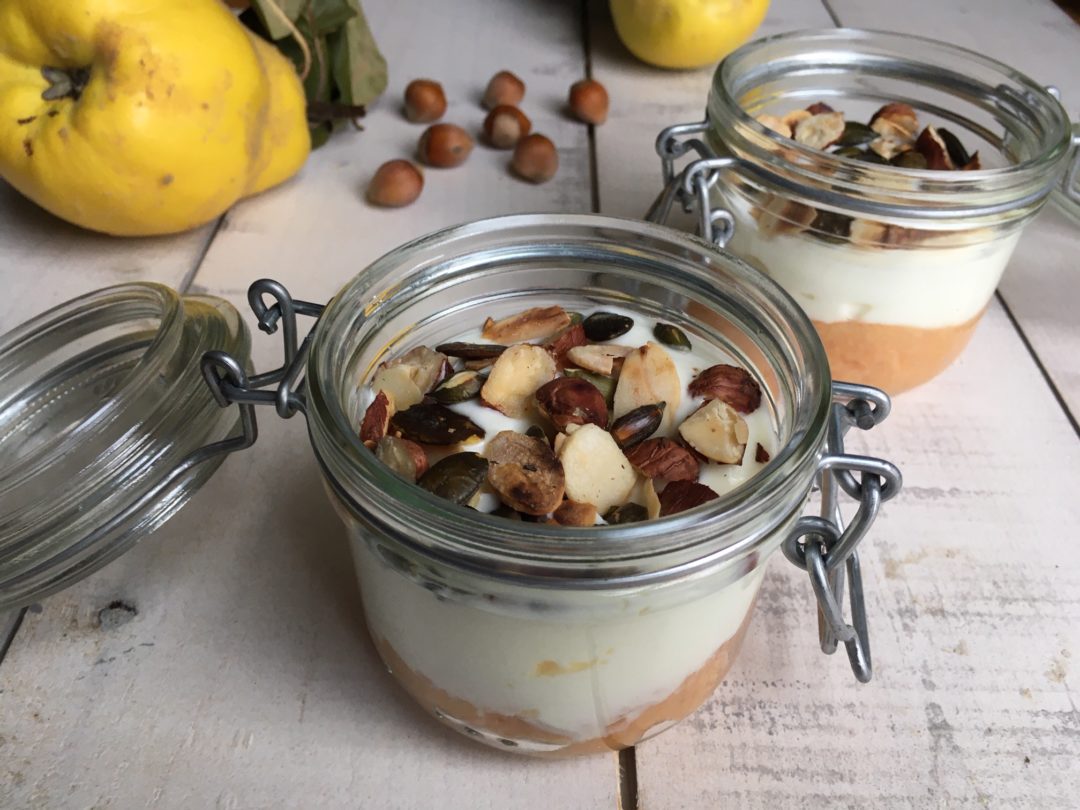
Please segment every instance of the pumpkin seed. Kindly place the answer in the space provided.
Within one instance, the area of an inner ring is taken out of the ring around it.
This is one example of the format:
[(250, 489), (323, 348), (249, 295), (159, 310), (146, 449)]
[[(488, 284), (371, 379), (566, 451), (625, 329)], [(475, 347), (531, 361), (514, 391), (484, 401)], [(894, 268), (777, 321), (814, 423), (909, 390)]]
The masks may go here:
[(617, 381), (614, 377), (596, 374), (583, 369), (566, 368), (564, 373), (568, 376), (585, 380), (591, 383), (601, 392), (609, 408), (612, 407)]
[(870, 126), (856, 121), (846, 121), (842, 134), (835, 144), (842, 147), (854, 147), (866, 145), (878, 137), (878, 133), (873, 130)]
[(948, 130), (938, 127), (937, 132), (943, 142), (954, 165), (958, 168), (966, 166), (972, 158), (966, 149), (955, 135)]
[(628, 449), (642, 442), (649, 437), (658, 429), (662, 422), (666, 403), (661, 402), (638, 407), (628, 412), (614, 421), (610, 428), (610, 432), (616, 443), (622, 449)]
[(520, 513), (505, 504), (500, 503), (498, 507), (490, 513), (490, 514), (512, 520), (520, 521), (524, 518)]
[(911, 150), (901, 153), (896, 156), (890, 161), (893, 165), (904, 168), (913, 169), (925, 169), (929, 166), (926, 157), (914, 150)]
[(676, 349), (689, 351), (692, 347), (691, 342), (683, 330), (671, 324), (663, 323), (657, 323), (653, 331), (655, 337), (662, 343), (668, 346)]
[(852, 217), (825, 210), (819, 210), (811, 224), (809, 230), (810, 234), (824, 241), (838, 244), (847, 241), (849, 236)]
[(435, 350), (447, 356), (468, 360), (487, 360), (496, 358), (506, 350), (506, 346), (491, 344), (481, 344), (462, 342), (452, 342), (438, 345)]
[(436, 495), (459, 505), (466, 505), (479, 490), (488, 475), (488, 461), (477, 453), (461, 452), (446, 457), (435, 464), (417, 482), (420, 486)]
[(888, 165), (889, 162), (872, 150), (867, 150), (862, 152), (854, 158), (862, 162), (881, 165)]
[(631, 523), (645, 521), (648, 517), (646, 508), (636, 503), (629, 503), (614, 507), (602, 516), (606, 523), (614, 525)]
[(540, 440), (546, 443), (549, 443), (549, 439), (543, 428), (537, 425), (531, 425), (526, 431), (526, 435), (532, 438)]
[(454, 375), (437, 387), (431, 395), (437, 402), (447, 405), (466, 401), (478, 395), (487, 377), (474, 370), (465, 370)]
[(431, 404), (421, 403), (399, 412), (395, 413), (390, 422), (390, 432), (399, 437), (425, 444), (444, 445), (455, 444), (473, 438), (484, 437), (484, 430), (466, 417), (451, 410), (440, 404)]
[(566, 315), (567, 314), (570, 319), (570, 325), (573, 326), (578, 324), (582, 324), (584, 320), (584, 316), (580, 313), (575, 311), (567, 311)]
[(586, 337), (590, 340), (596, 342), (602, 342), (610, 340), (625, 334), (633, 328), (634, 322), (630, 317), (608, 312), (596, 312), (584, 319), (583, 324)]

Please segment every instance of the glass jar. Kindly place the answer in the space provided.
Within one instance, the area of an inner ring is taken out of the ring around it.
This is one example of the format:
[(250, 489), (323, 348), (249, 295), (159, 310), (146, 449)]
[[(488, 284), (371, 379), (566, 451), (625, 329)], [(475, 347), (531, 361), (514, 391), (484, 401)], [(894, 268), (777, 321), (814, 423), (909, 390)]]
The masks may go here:
[[(767, 563), (777, 549), (809, 573), (820, 605), (823, 649), (831, 652), (843, 641), (858, 679), (870, 678), (870, 661), (856, 545), (900, 482), (899, 471), (885, 461), (844, 453), (843, 434), (853, 424), (867, 429), (888, 415), (888, 400), (877, 391), (832, 384), (825, 355), (808, 319), (780, 288), (752, 268), (693, 237), (656, 225), (593, 216), (527, 215), (479, 222), (438, 232), (397, 249), (364, 270), (325, 307), (294, 300), (279, 283), (262, 280), (248, 294), (262, 331), (283, 333), (285, 363), (277, 370), (248, 377), (246, 333), (231, 334), (202, 356), (201, 370), (214, 399), (201, 392), (198, 435), (212, 442), (180, 459), (173, 472), (136, 496), (152, 516), (151, 496), (225, 452), (249, 446), (256, 438), (255, 405), (272, 405), (283, 418), (303, 412), (331, 502), (348, 528), (368, 629), (390, 673), (433, 716), (473, 739), (520, 754), (567, 755), (622, 748), (657, 733), (696, 709), (721, 681), (738, 652)], [(357, 430), (364, 410), (363, 387), (382, 360), (415, 346), (438, 344), (490, 316), (497, 318), (538, 302), (573, 307), (612, 305), (677, 324), (698, 341), (721, 347), (757, 377), (778, 442), (773, 458), (750, 481), (696, 509), (640, 524), (575, 528), (512, 521), (455, 505), (395, 476), (360, 441)], [(802, 515), (815, 482), (822, 486), (822, 516)], [(842, 491), (859, 501), (846, 529), (837, 502)], [(297, 315), (319, 317), (311, 334), (299, 341)], [(241, 432), (223, 440), (219, 427), (237, 423), (232, 403), (239, 404)], [(118, 527), (134, 520), (130, 511), (107, 519)], [(153, 409), (130, 414), (142, 430)], [(847, 580), (851, 624), (841, 612)], [(8, 553), (9, 538), (0, 525), (0, 553)], [(193, 311), (200, 299), (183, 299), (184, 312)], [(182, 374), (198, 373), (190, 356)]]
[[(846, 29), (788, 33), (751, 42), (722, 61), (714, 76), (705, 122), (668, 128), (657, 141), (667, 177), (687, 203), (697, 194), (705, 227), (736, 254), (776, 279), (809, 314), (824, 344), (835, 375), (899, 392), (927, 381), (947, 367), (964, 348), (995, 289), (1023, 229), (1062, 181), (1072, 142), (1071, 126), (1064, 108), (1049, 91), (1005, 65), (965, 49), (912, 36)], [(781, 116), (819, 102), (844, 113), (845, 120), (866, 122), (883, 105), (899, 101), (913, 106), (922, 126), (946, 126), (970, 152), (979, 151), (981, 170), (935, 171), (880, 165), (807, 147), (763, 125), (756, 119), (763, 114)], [(693, 148), (705, 157), (675, 176), (671, 161)], [(706, 139), (679, 142), (678, 137), (703, 132)]]

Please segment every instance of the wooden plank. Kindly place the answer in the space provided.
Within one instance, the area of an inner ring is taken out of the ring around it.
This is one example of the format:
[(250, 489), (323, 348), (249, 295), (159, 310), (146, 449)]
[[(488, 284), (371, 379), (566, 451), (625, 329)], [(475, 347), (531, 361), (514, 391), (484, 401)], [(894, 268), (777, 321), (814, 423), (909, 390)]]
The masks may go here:
[[(614, 756), (567, 762), (538, 762), (489, 751), (461, 739), (421, 713), (387, 676), (367, 640), (344, 531), (325, 498), (300, 419), (285, 423), (263, 410), (260, 443), (243, 457), (228, 460), (206, 492), (153, 537), (92, 578), (44, 602), (40, 614), (29, 614), (0, 671), (1, 784), (13, 786), (6, 805), (21, 806), (319, 807), (482, 808), (615, 807), (617, 778)], [(590, 197), (586, 130), (561, 117), (567, 86), (584, 71), (579, 12), (575, 7), (483, 1), (443, 5), (385, 0), (364, 5), (392, 72), (391, 89), (364, 122), (365, 132), (342, 134), (312, 157), (299, 179), (231, 211), (192, 288), (227, 295), (241, 307), (248, 282), (262, 276), (279, 277), (300, 297), (324, 300), (379, 253), (441, 225), (516, 210), (587, 210)], [(485, 115), (476, 103), (490, 75), (503, 67), (517, 71), (529, 84), (524, 110), (563, 150), (560, 176), (544, 186), (525, 185), (506, 175), (507, 154), (479, 146), (462, 169), (428, 172), (424, 196), (409, 209), (381, 212), (361, 200), (368, 177), (383, 160), (410, 156), (421, 128), (401, 120), (398, 101), (408, 80), (425, 76), (442, 80), (450, 100), (449, 119), (476, 131)], [(278, 342), (256, 332), (258, 366), (278, 361)]]
[[(1039, 82), (1058, 87), (1073, 120), (1080, 120), (1080, 28), (1051, 0), (988, 0), (977, 2), (939, 3), (928, 0), (901, 4), (867, 3), (856, 0), (830, 0), (830, 4), (842, 25), (892, 30), (935, 38), (967, 47), (1009, 64)], [(1075, 258), (1080, 248), (1080, 227), (1055, 208), (1049, 205), (1024, 233), (999, 288), (1010, 309), (1075, 418), (1080, 415), (1080, 375), (1075, 358), (1080, 354), (1080, 331), (1076, 327), (1080, 301), (1080, 276), (1075, 271)]]
[(0, 266), (3, 270), (5, 290), (0, 299), (0, 333), (5, 332), (34, 315), (73, 297), (105, 286), (137, 280), (157, 281), (175, 287), (181, 286), (193, 272), (212, 233), (213, 225), (169, 238), (122, 239), (89, 232), (59, 220), (25, 199), (0, 180)]
[(1072, 494), (1080, 483), (1080, 446), (1000, 308), (994, 304), (962, 359), (933, 383), (898, 399), (889, 422), (848, 446), (895, 460), (906, 475), (905, 491), (890, 505), (862, 547), (875, 671), (869, 685), (855, 683), (841, 654), (827, 659), (817, 650), (812, 596), (806, 576), (778, 556), (772, 564), (741, 659), (709, 703), (688, 722), (638, 749), (643, 805), (651, 810), (687, 807), (986, 807), (1041, 808), (1073, 806), (1080, 783), (1080, 713), (1072, 686), (1080, 643), (1080, 508)]

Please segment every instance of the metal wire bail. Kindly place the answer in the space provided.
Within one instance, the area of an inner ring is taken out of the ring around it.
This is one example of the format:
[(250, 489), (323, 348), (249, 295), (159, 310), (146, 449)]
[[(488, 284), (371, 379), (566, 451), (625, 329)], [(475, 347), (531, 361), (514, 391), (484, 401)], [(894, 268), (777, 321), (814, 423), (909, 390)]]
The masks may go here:
[[(787, 559), (808, 573), (818, 604), (819, 638), (822, 651), (831, 655), (841, 642), (845, 645), (852, 671), (860, 682), (868, 682), (872, 676), (872, 664), (860, 566), (856, 549), (877, 517), (881, 504), (895, 496), (902, 486), (902, 476), (895, 464), (876, 458), (847, 454), (844, 449), (844, 436), (853, 426), (867, 431), (887, 417), (891, 406), (887, 396), (876, 388), (837, 382), (833, 384), (834, 401), (827, 436), (827, 446), (818, 463), (818, 479), (821, 495), (821, 515), (801, 517), (781, 545)], [(840, 491), (859, 502), (854, 517), (845, 525), (839, 504)], [(844, 619), (843, 610), (845, 590), (848, 596), (851, 624)]]

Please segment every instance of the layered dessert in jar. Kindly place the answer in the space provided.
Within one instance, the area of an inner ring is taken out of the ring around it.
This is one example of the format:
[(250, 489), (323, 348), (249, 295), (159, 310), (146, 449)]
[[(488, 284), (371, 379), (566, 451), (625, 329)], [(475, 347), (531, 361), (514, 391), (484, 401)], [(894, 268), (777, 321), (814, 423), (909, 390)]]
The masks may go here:
[[(778, 446), (776, 418), (755, 374), (722, 348), (648, 314), (586, 301), (540, 302), (462, 329), (436, 345), (393, 348), (362, 384), (362, 418), (356, 429), (370, 452), (404, 481), (502, 523), (509, 535), (531, 525), (595, 531), (597, 544), (611, 527), (628, 530), (708, 503), (736, 490), (765, 468)], [(370, 635), (391, 673), (422, 707), (449, 726), (492, 746), (540, 755), (591, 753), (630, 746), (680, 720), (703, 704), (730, 668), (746, 630), (763, 571), (756, 551), (687, 582), (577, 591), (495, 586), (480, 573), (448, 572), (356, 535), (353, 546)]]
[(987, 306), (1027, 222), (1037, 213), (1058, 181), (1070, 149), (1070, 123), (1064, 108), (1042, 86), (1000, 63), (961, 48), (916, 37), (855, 30), (795, 32), (754, 42), (731, 54), (717, 69), (708, 105), (707, 151), (729, 162), (710, 178), (711, 206), (728, 211), (735, 226), (726, 247), (777, 280), (810, 315), (825, 346), (834, 378), (870, 384), (895, 394), (930, 380), (958, 357)]

